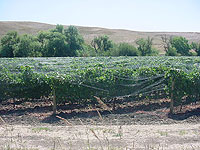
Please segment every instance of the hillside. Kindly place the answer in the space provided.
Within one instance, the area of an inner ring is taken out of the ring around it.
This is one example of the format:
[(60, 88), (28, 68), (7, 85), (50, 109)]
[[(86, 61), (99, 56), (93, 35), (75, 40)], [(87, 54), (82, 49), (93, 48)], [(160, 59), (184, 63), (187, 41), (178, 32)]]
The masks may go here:
[[(183, 36), (189, 40), (191, 43), (192, 41), (199, 42), (200, 40), (200, 33), (198, 32), (141, 32), (128, 30), (116, 29), (110, 29), (95, 27), (87, 27), (77, 26), (77, 27), (87, 43), (91, 43), (90, 42), (95, 36), (104, 35), (108, 35), (114, 42), (118, 43), (122, 42), (126, 42), (131, 44), (135, 44), (136, 39), (142, 38), (153, 37), (154, 41), (154, 47), (155, 47), (160, 50), (160, 54), (164, 53), (163, 51), (161, 37), (162, 35), (173, 36)], [(21, 34), (26, 34), (24, 33), (33, 34), (37, 34), (39, 31), (44, 30), (55, 28), (55, 25), (48, 24), (35, 22), (24, 22), (4, 21), (0, 21), (0, 38), (4, 35), (10, 30), (14, 30)]]

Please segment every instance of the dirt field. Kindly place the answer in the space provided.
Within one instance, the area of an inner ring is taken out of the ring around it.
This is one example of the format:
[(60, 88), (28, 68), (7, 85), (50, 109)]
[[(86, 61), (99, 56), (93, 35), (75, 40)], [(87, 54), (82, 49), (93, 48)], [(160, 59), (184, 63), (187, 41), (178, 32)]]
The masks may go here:
[(59, 106), (57, 115), (52, 115), (52, 107), (50, 102), (39, 101), (21, 103), (20, 101), (14, 103), (11, 101), (0, 103), (0, 150), (81, 150), (152, 150), (200, 150), (200, 103), (194, 104), (184, 105), (181, 110), (177, 106), (175, 115), (169, 115), (169, 100), (161, 100), (146, 104), (146, 102), (128, 103), (125, 108), (123, 105), (119, 105), (116, 110), (110, 112), (105, 110), (93, 108), (78, 108), (74, 106)]
[(34, 126), (12, 125), (4, 125), (0, 126), (0, 148), (7, 150), (37, 150), (35, 149), (44, 150), (85, 150), (87, 149), (92, 150), (96, 149), (111, 150), (119, 150), (123, 149), (130, 150), (192, 150), (200, 150), (200, 123), (198, 124), (182, 124), (160, 125), (127, 125), (119, 126), (115, 125), (111, 126), (88, 126), (84, 125), (70, 126)]

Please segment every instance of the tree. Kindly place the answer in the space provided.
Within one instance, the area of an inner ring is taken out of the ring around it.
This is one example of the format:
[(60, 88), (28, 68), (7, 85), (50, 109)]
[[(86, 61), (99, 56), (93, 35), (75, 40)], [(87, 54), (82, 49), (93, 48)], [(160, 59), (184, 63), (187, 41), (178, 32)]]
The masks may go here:
[(1, 43), (1, 51), (0, 53), (1, 57), (14, 57), (14, 52), (15, 46), (19, 41), (19, 37), (17, 32), (15, 31), (10, 31), (12, 32), (8, 32), (3, 38), (2, 36)]
[(91, 45), (84, 44), (83, 46), (83, 50), (76, 51), (76, 56), (81, 57), (95, 57), (96, 55), (96, 53), (93, 47), (89, 46)]
[(68, 28), (64, 30), (64, 32), (66, 39), (67, 44), (68, 42), (69, 48), (69, 56), (74, 56), (76, 55), (76, 51), (78, 50), (82, 50), (83, 48), (84, 41), (82, 36), (79, 33), (78, 29), (74, 26), (69, 26)]
[(157, 50), (153, 49), (152, 46), (153, 42), (153, 38), (147, 37), (149, 38), (145, 39), (142, 38), (136, 41), (136, 44), (139, 46), (137, 47), (139, 51), (140, 51), (142, 56), (148, 56), (157, 55), (158, 51), (157, 53)]
[(62, 34), (58, 32), (51, 32), (47, 38), (48, 38), (45, 43), (44, 51), (44, 55), (48, 57), (61, 57), (70, 56), (70, 54), (67, 42), (65, 40), (65, 36)]
[(43, 55), (41, 53), (41, 45), (36, 39), (36, 38), (30, 35), (25, 34), (25, 35), (20, 36), (20, 39), (18, 43), (16, 44), (15, 45), (14, 52), (14, 56), (17, 57), (35, 57)]
[(113, 44), (111, 40), (109, 40), (109, 37), (105, 35), (103, 36), (96, 37), (92, 40), (91, 45), (91, 46), (95, 49), (96, 53), (101, 52), (105, 52), (110, 50), (113, 46)]
[(170, 46), (167, 50), (165, 54), (167, 56), (178, 56), (179, 54), (177, 52), (176, 48)]
[(43, 31), (39, 33), (37, 37), (38, 40), (41, 44), (41, 48), (42, 56), (49, 57), (61, 57), (70, 56), (71, 54), (68, 43), (67, 44), (65, 35), (59, 32), (53, 31)]
[(59, 24), (57, 24), (55, 29), (50, 30), (53, 32), (58, 32), (63, 34), (64, 32), (64, 26)]
[(47, 54), (46, 50), (47, 51), (46, 49), (48, 42), (50, 38), (50, 33), (52, 32), (46, 31), (40, 31), (37, 36), (37, 40), (40, 42), (41, 46), (41, 50), (42, 56), (46, 56)]
[(95, 49), (96, 53), (98, 53), (98, 49), (101, 49), (102, 45), (100, 38), (96, 37), (91, 41), (91, 46)]
[(197, 56), (200, 56), (200, 43), (198, 43), (192, 42), (190, 46), (191, 48), (191, 49), (195, 50), (195, 51), (197, 54)]
[(161, 38), (163, 46), (165, 52), (168, 53), (166, 52), (170, 49), (171, 45), (170, 40), (171, 42), (172, 37), (168, 38), (166, 34), (162, 36), (161, 37)]
[(190, 46), (187, 39), (184, 37), (173, 37), (170, 41), (171, 46), (176, 49), (177, 53), (181, 54), (183, 56), (188, 56), (189, 54)]
[(114, 51), (110, 53), (114, 56), (139, 56), (140, 54), (140, 53), (137, 48), (132, 45), (131, 45), (127, 43), (120, 43), (118, 47), (114, 50), (112, 50)]
[(171, 35), (170, 37), (167, 37), (167, 35), (162, 35), (164, 36), (161, 36), (162, 43), (165, 53), (166, 51), (165, 55), (168, 56), (177, 56), (181, 54), (178, 54), (176, 48), (174, 47), (172, 47), (171, 43), (172, 39)]

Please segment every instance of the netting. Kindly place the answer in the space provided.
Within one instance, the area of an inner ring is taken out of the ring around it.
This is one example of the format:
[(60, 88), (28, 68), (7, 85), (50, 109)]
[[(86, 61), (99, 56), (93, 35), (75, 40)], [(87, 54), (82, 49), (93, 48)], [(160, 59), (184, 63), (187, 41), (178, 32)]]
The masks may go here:
[(76, 57), (70, 57), (66, 58), (62, 57), (58, 58), (59, 57), (45, 58), (42, 57), (38, 58), (16, 58), (12, 59), (6, 58), (1, 58), (0, 61), (0, 69), (5, 68), (9, 69), (9, 71), (13, 72), (17, 72), (19, 67), (22, 66), (29, 66), (33, 68), (35, 72), (39, 72), (43, 73), (54, 72), (65, 73), (78, 69), (85, 69), (92, 68), (98, 66), (107, 69), (117, 69), (121, 67), (132, 69), (137, 69), (143, 67), (150, 67), (150, 68), (154, 67), (163, 66), (173, 68), (181, 69), (185, 71), (191, 71), (195, 68), (199, 69), (200, 67), (200, 62), (199, 57), (164, 57), (147, 56), (145, 57), (88, 57), (84, 58)]
[[(124, 99), (128, 98), (132, 100), (136, 100), (147, 97), (152, 98), (162, 98), (170, 95), (170, 91), (172, 79), (176, 78), (176, 87), (178, 95), (184, 96), (186, 93), (195, 96), (199, 94), (199, 81), (200, 57), (152, 57), (101, 57), (73, 58), (74, 57), (65, 58), (0, 58), (0, 99), (3, 100), (11, 98), (26, 99), (32, 99), (51, 96), (54, 89), (55, 91), (58, 102), (66, 101), (75, 102), (81, 102), (82, 100), (91, 99), (91, 101), (95, 95), (109, 102), (110, 99)], [(195, 86), (194, 93), (190, 91), (191, 86)]]

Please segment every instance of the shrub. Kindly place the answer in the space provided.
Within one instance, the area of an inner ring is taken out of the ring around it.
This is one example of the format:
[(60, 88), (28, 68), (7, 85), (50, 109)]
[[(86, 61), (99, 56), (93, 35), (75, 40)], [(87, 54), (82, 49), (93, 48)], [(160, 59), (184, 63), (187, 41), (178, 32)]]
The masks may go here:
[(114, 51), (111, 51), (111, 55), (114, 56), (139, 56), (140, 54), (140, 53), (137, 48), (132, 45), (131, 45), (127, 43), (120, 43), (118, 47), (112, 50)]

